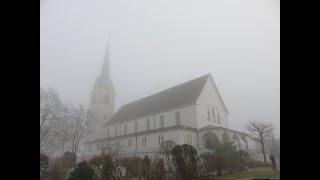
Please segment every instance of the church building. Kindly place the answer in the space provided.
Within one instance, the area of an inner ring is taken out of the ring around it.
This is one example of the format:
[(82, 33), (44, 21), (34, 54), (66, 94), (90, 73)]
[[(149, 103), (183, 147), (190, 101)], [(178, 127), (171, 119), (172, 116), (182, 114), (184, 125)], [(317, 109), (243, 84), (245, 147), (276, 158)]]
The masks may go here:
[(90, 132), (85, 143), (85, 155), (88, 157), (106, 152), (107, 148), (112, 148), (129, 155), (139, 155), (137, 156), (151, 155), (160, 151), (160, 145), (165, 141), (172, 141), (177, 144), (189, 144), (195, 147), (200, 153), (206, 151), (208, 141), (233, 141), (239, 149), (248, 150), (248, 135), (228, 128), (228, 110), (225, 105), (211, 74), (207, 74), (138, 100), (126, 104), (121, 107), (114, 113), (115, 92), (110, 77), (109, 60), (109, 47), (105, 56), (104, 62), (100, 76), (96, 80), (91, 96), (90, 106), (88, 114), (88, 121)]

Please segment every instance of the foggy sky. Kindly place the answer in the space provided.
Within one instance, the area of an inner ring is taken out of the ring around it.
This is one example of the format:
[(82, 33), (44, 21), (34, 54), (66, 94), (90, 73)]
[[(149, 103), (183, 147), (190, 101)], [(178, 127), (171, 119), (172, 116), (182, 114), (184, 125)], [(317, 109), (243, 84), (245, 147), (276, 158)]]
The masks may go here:
[(229, 126), (233, 129), (244, 131), (244, 126), (248, 120), (272, 121), (276, 124), (278, 137), (280, 126), (280, 6), (279, 0), (160, 0), (45, 0), (41, 2), (40, 48), (41, 85), (55, 89), (67, 103), (88, 105), (89, 95), (94, 82), (100, 71), (107, 43), (108, 31), (110, 35), (111, 76), (116, 92), (116, 110), (122, 105), (211, 72), (229, 112)]

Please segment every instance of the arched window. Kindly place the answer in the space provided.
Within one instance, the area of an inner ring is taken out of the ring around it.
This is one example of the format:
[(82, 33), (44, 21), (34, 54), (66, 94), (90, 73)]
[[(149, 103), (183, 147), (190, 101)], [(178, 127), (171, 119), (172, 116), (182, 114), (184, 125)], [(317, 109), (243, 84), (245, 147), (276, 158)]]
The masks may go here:
[(211, 118), (210, 117), (210, 111), (209, 110), (207, 111), (208, 115), (207, 119), (209, 122)]
[(217, 114), (217, 118), (219, 125), (221, 123), (220, 120), (220, 116), (221, 115)]
[(215, 117), (215, 112), (213, 107), (212, 110), (212, 118), (214, 122), (216, 122)]
[(178, 127), (181, 123), (180, 116), (180, 111), (176, 111), (175, 115), (176, 119), (176, 124)]

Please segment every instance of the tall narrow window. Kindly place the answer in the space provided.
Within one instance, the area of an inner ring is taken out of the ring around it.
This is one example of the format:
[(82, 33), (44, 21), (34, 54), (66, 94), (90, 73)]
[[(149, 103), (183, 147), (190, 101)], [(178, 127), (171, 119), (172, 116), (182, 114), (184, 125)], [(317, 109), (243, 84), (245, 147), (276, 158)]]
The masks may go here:
[(107, 128), (107, 137), (111, 136), (110, 135), (110, 130), (108, 126)]
[(212, 118), (214, 122), (216, 122), (215, 117), (215, 112), (213, 107), (212, 110)]
[(104, 95), (104, 104), (109, 104), (109, 96), (108, 95)]
[(164, 140), (163, 135), (159, 135), (158, 138), (158, 142), (160, 146), (162, 144)]
[(188, 142), (191, 146), (192, 144), (192, 136), (190, 135), (188, 135)]
[(146, 137), (142, 137), (141, 141), (142, 139), (142, 147), (146, 147), (147, 141), (146, 143), (147, 139)]
[(160, 117), (160, 128), (164, 128), (164, 116), (162, 114)]
[(217, 120), (220, 125), (220, 116), (221, 115), (217, 114)]
[(120, 130), (119, 135), (123, 134), (122, 133), (122, 125), (120, 123), (119, 128), (119, 132)]
[(147, 137), (145, 137), (145, 148), (147, 145)]
[(115, 126), (115, 136), (117, 136), (118, 132), (118, 128), (119, 127)]
[(116, 145), (116, 149), (119, 149), (120, 147), (120, 142), (118, 141), (114, 144)]
[(211, 118), (210, 117), (210, 111), (208, 109), (208, 113), (207, 111), (208, 115), (207, 119), (209, 122)]
[(127, 132), (127, 124), (125, 124), (124, 127), (124, 133), (126, 136)]
[(150, 119), (148, 117), (147, 122), (147, 130), (150, 130)]
[(136, 120), (135, 125), (135, 132), (138, 132), (138, 122)]
[(179, 126), (181, 124), (180, 119), (180, 111), (176, 111), (175, 115), (176, 117), (176, 125)]
[(132, 144), (132, 139), (129, 139), (128, 142), (128, 148), (131, 148)]
[(184, 139), (184, 143), (187, 144), (193, 145), (192, 144), (192, 135), (186, 135)]

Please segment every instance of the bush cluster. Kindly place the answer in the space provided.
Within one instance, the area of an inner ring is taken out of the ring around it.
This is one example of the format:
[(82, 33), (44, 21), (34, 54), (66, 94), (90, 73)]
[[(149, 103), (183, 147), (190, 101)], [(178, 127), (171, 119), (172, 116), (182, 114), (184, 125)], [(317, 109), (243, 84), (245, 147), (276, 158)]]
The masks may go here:
[[(249, 157), (247, 152), (235, 149), (231, 144), (224, 144), (216, 145), (214, 150), (199, 156), (197, 150), (191, 145), (184, 144), (182, 145), (176, 145), (165, 153), (160, 153), (150, 157), (146, 156), (143, 158), (137, 156), (127, 157), (118, 153), (112, 153), (95, 156), (87, 161), (83, 161), (77, 164), (72, 170), (64, 164), (61, 159), (56, 159), (56, 160), (51, 171), (54, 175), (52, 175), (53, 179), (82, 180), (104, 180), (109, 179), (113, 180), (122, 179), (129, 179), (133, 178), (141, 180), (207, 180), (215, 178), (216, 175), (221, 175), (223, 171), (228, 171), (243, 170), (246, 166), (250, 167), (259, 165), (259, 163), (247, 160)], [(42, 159), (46, 159), (44, 156)], [(67, 179), (66, 176), (70, 176)]]

